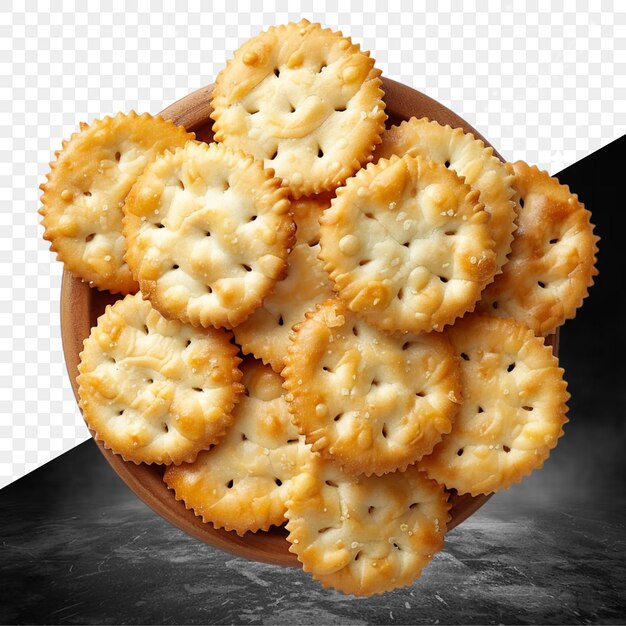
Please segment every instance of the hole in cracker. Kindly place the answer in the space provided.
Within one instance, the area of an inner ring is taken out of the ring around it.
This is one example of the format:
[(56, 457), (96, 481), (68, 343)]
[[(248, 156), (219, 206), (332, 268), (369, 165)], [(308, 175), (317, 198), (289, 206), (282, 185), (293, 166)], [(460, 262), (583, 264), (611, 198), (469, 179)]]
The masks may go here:
[(269, 160), (273, 160), (277, 157), (278, 153), (278, 147), (276, 147), (273, 153), (273, 154), (268, 157)]
[(119, 151), (115, 153), (115, 159), (118, 163), (119, 162), (121, 158), (121, 154)]
[(83, 191), (83, 195), (89, 197), (93, 196), (91, 195), (93, 194), (89, 191), (85, 191), (84, 193)]
[(168, 427), (167, 423), (163, 422), (162, 425), (163, 431), (167, 433), (169, 431), (169, 427)]
[(325, 484), (331, 487), (333, 487), (338, 488), (338, 484), (333, 481), (329, 480), (327, 480), (326, 479)]
[(410, 247), (410, 243), (412, 242), (408, 241), (407, 241), (402, 244), (403, 246), (408, 248)]
[(89, 242), (93, 240), (95, 236), (95, 233), (91, 233), (85, 237), (85, 242)]
[(524, 199), (522, 198), (521, 197), (519, 201), (519, 205), (522, 209), (524, 206)]
[(379, 383), (378, 379), (375, 378), (371, 380), (370, 386), (370, 390), (375, 387), (376, 387), (380, 384)]
[(526, 411), (533, 411), (534, 409), (534, 407), (528, 405), (524, 405), (523, 407), (522, 405), (522, 409)]
[(460, 355), (463, 360), (468, 361), (470, 360), (469, 356), (465, 353), (463, 351)]
[(413, 502), (413, 503), (409, 505), (409, 509), (414, 509), (419, 506), (419, 503), (417, 502)]
[(507, 367), (507, 372), (511, 372), (515, 369), (516, 363), (514, 362)]
[(361, 553), (361, 551), (360, 551), (358, 552), (357, 552), (354, 558), (354, 561), (358, 561)]
[(456, 231), (454, 230), (447, 230), (446, 232), (445, 230), (445, 235), (448, 236), (452, 236), (456, 235)]
[(446, 168), (449, 168), (450, 166), (450, 161), (448, 160), (446, 160), (444, 164)]
[(259, 112), (259, 108), (254, 106), (245, 106), (244, 108), (247, 113), (251, 115), (253, 115)]
[(422, 397), (422, 398), (426, 396), (426, 393), (424, 391), (420, 391), (416, 393), (417, 398), (418, 397)]
[(204, 390), (201, 388), (197, 387), (193, 387), (192, 389), (197, 392), (201, 392)]
[(343, 417), (343, 413), (340, 413), (334, 417), (333, 420), (333, 421), (337, 422), (338, 421)]
[(404, 294), (404, 289), (402, 288), (400, 288), (397, 294), (397, 298), (400, 299), (402, 299)]
[(226, 485), (227, 488), (230, 489), (232, 488), (234, 484), (234, 480), (232, 478)]
[(397, 550), (401, 550), (401, 549), (394, 541), (393, 545)]
[(345, 112), (347, 108), (345, 104), (344, 106), (339, 106), (335, 107), (335, 111), (338, 112)]
[(511, 450), (511, 448), (505, 445), (503, 445), (503, 450), (505, 453), (509, 453)]
[(356, 337), (360, 336), (358, 330), (356, 326), (353, 326), (352, 329), (352, 334)]
[(330, 370), (327, 366), (323, 366), (323, 371), (329, 372)]
[(492, 308), (495, 310), (496, 309), (498, 309), (498, 302), (496, 301), (495, 300), (492, 304)]
[(211, 294), (213, 291), (211, 286), (209, 285), (207, 285), (206, 288), (207, 289), (207, 293)]
[(359, 266), (363, 266), (370, 262), (370, 259), (364, 259), (360, 261), (359, 262)]
[(318, 155), (317, 153), (318, 158), (322, 158), (324, 156), (324, 152), (322, 148), (320, 146), (318, 149)]
[(252, 215), (249, 219), (249, 222), (252, 222), (256, 220), (258, 216), (255, 214), (256, 215)]
[(251, 267), (245, 264), (241, 264), (242, 268), (247, 272), (251, 272), (252, 271)]
[(458, 456), (462, 456), (464, 452), (464, 449), (462, 448), (458, 450), (457, 453)]
[(318, 530), (319, 535), (320, 534), (322, 534), (332, 529), (334, 527), (325, 527)]
[(544, 282), (540, 281), (537, 282), (539, 283), (537, 283), (540, 288), (544, 289), (546, 288), (546, 284)]
[(365, 213), (365, 215), (366, 218), (374, 220), (375, 219), (374, 215), (370, 212)]
[(387, 426), (388, 425), (384, 424), (383, 425), (381, 432), (383, 438), (387, 438)]
[(443, 276), (439, 276), (440, 281), (445, 284), (446, 283), (448, 282), (448, 278), (447, 278)]
[(159, 229), (164, 228), (164, 224), (160, 222), (159, 222), (154, 225)]
[(553, 245), (559, 242), (559, 240), (558, 238), (554, 238), (550, 240), (549, 243)]
[(280, 72), (279, 68), (275, 68), (274, 70), (274, 74), (277, 78), (280, 77)]
[(224, 192), (230, 189), (230, 182), (226, 179), (222, 181), (222, 191)]
[(179, 265), (175, 264), (173, 265), (172, 266), (172, 270), (176, 270), (179, 269)]
[(125, 409), (121, 409), (118, 413), (119, 416), (123, 415), (125, 411)]
[(408, 341), (402, 345), (402, 350), (407, 350), (412, 344), (412, 342)]
[(477, 413), (479, 413), (479, 414), (484, 412), (484, 409), (480, 406), (478, 406), (477, 409)]
[(291, 113), (295, 112), (295, 110), (296, 110), (294, 106), (291, 102), (287, 103), (289, 104), (289, 108)]
[(281, 315), (278, 320), (278, 322), (277, 322), (279, 326), (283, 326), (284, 324), (284, 320), (282, 315)]
[(178, 180), (177, 183), (180, 189), (184, 190), (185, 188), (184, 184), (182, 180)]
[(151, 384), (155, 381), (151, 378), (147, 378), (149, 379), (146, 379), (146, 382), (149, 384)]
[(143, 325), (143, 330), (146, 335), (149, 334), (149, 330), (147, 325)]
[(377, 508), (373, 506), (369, 506), (368, 510), (368, 514), (372, 515), (375, 510)]
[(242, 433), (241, 436), (241, 440), (243, 441), (247, 441), (248, 439), (245, 433)]
[(275, 478), (274, 482), (275, 482), (276, 485), (280, 487), (283, 483), (282, 482), (279, 478)]
[(308, 242), (309, 247), (313, 248), (314, 247), (318, 246), (320, 241), (320, 237), (319, 235), (312, 240)]
[(189, 347), (191, 345), (191, 341), (189, 338), (186, 342), (186, 347)]
[(298, 443), (299, 440), (297, 439), (288, 439), (287, 441), (287, 445), (288, 444)]
[(211, 237), (211, 233), (210, 231), (206, 231), (205, 234), (206, 237)]

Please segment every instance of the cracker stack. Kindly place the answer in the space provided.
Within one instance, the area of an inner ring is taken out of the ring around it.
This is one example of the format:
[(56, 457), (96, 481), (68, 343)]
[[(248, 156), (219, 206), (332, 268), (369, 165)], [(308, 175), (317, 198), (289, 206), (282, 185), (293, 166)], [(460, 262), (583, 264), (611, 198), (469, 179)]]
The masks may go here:
[(165, 465), (164, 482), (205, 523), (243, 535), (286, 523), (291, 550), (321, 584), (355, 595), (371, 595), (411, 584), (442, 546), (449, 517), (448, 493), (479, 495), (508, 487), (543, 464), (564, 430), (568, 396), (562, 370), (543, 338), (575, 314), (593, 281), (597, 238), (583, 204), (556, 180), (524, 163), (504, 164), (474, 136), (433, 121), (413, 118), (387, 129), (382, 83), (372, 58), (341, 34), (304, 21), (272, 28), (242, 45), (218, 77), (212, 98), (215, 142), (207, 145), (163, 119), (131, 113), (85, 125), (62, 148), (42, 190), (44, 236), (68, 269), (94, 287), (128, 295), (107, 309), (84, 343), (78, 380), (81, 410), (95, 438), (128, 461)]

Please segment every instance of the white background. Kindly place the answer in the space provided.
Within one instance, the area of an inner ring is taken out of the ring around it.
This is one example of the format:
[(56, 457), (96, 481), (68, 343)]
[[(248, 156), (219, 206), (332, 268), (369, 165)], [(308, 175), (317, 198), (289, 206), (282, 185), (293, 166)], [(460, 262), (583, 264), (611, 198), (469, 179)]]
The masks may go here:
[(336, 13), (336, 2), (230, 2), (100, 2), (3, 2), (0, 11), (0, 189), (2, 210), (0, 216), (0, 408), (0, 487), (5, 485), (86, 439), (88, 435), (74, 401), (63, 362), (58, 316), (61, 266), (48, 251), (37, 216), (39, 191), (55, 149), (84, 121), (130, 109), (155, 113), (194, 90), (211, 83), (238, 45), (267, 26), (307, 18), (341, 30), (371, 52), (384, 74), (424, 92), (458, 113), (481, 132), (509, 160), (524, 159), (554, 173), (626, 133), (626, 12), (624, 3), (594, 2), (602, 10), (588, 11), (586, 2), (538, 2), (342, 2), (346, 8)]

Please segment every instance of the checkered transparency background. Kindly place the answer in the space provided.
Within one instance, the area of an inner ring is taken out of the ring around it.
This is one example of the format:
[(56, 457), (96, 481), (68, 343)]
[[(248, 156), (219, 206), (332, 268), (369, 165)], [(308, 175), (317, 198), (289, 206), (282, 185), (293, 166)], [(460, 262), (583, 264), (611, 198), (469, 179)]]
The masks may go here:
[(458, 113), (490, 140), (508, 160), (522, 158), (555, 173), (626, 132), (626, 12), (624, 3), (592, 3), (598, 9), (590, 13), (585, 2), (572, 3), (506, 2), (343, 2), (339, 13), (336, 2), (248, 1), (240, 3), (220, 1), (188, 4), (168, 2), (143, 3), (2, 2), (0, 10), (0, 131), (1, 255), (0, 284), (1, 356), (0, 487), (87, 439), (88, 433), (77, 410), (64, 365), (59, 326), (61, 266), (49, 252), (38, 223), (38, 185), (43, 181), (54, 152), (81, 122), (119, 111), (156, 111), (212, 81), (239, 44), (269, 25), (297, 20), (302, 16), (343, 31), (372, 52), (384, 74), (421, 90)]

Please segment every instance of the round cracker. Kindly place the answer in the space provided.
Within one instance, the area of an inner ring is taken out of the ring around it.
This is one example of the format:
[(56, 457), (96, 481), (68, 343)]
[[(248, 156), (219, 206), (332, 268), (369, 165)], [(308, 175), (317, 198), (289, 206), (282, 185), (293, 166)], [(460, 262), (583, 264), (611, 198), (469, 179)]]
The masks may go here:
[(231, 344), (229, 333), (215, 329), (197, 329), (162, 317), (139, 293), (108, 306), (85, 342), (80, 357), (78, 383), (79, 404), (88, 425), (94, 432), (94, 437), (127, 461), (163, 464), (190, 462), (194, 460), (198, 452), (217, 442), (232, 422), (232, 410), (238, 396), (243, 390), (236, 347)]
[(376, 327), (386, 331), (417, 332), (439, 330), (473, 308), (486, 284), (493, 279), (496, 265), (493, 239), (490, 232), (489, 215), (478, 201), (479, 191), (473, 191), (450, 169), (424, 158), (407, 156), (382, 159), (360, 171), (340, 189), (330, 208), (321, 218), (320, 254), (340, 296), (354, 312)]
[(330, 300), (306, 314), (306, 320), (294, 328), (293, 340), (286, 357), (283, 373), (293, 419), (314, 451), (342, 466), (345, 471), (354, 474), (378, 475), (405, 468), (430, 452), (443, 434), (450, 432), (452, 420), (460, 401), (460, 383), (457, 364), (448, 340), (439, 334), (403, 335), (392, 336), (377, 330), (350, 313), (342, 301)]
[(267, 530), (271, 526), (284, 524), (285, 503), (290, 482), (301, 470), (305, 460), (310, 453), (291, 421), (283, 393), (281, 377), (259, 361), (248, 359), (242, 365), (243, 381), (246, 391), (233, 412), (234, 421), (226, 436), (211, 450), (201, 452), (194, 463), (168, 467), (164, 475), (164, 481), (180, 500), (206, 523), (211, 523), (217, 528), (236, 531), (240, 536), (249, 531)]
[(375, 68), (373, 59), (340, 33), (303, 21), (271, 28), (246, 42), (217, 77), (212, 99), (215, 139), (254, 156), (276, 171), (295, 198), (334, 189), (372, 158), (374, 147), (380, 140), (386, 118), (379, 70)]
[(493, 150), (471, 134), (464, 133), (462, 129), (441, 125), (426, 118), (418, 119), (412, 118), (397, 126), (393, 126), (384, 133), (382, 142), (375, 152), (374, 161), (381, 158), (389, 158), (393, 155), (419, 155), (448, 167), (464, 178), (464, 182), (480, 192), (480, 200), (491, 217), (490, 226), (496, 245), (496, 273), (499, 273), (507, 261), (513, 237), (515, 215), (513, 198), (512, 177), (500, 160), (493, 154)]
[(568, 394), (561, 369), (550, 348), (524, 324), (515, 320), (474, 314), (459, 321), (446, 331), (455, 351), (461, 358), (463, 403), (455, 419), (451, 433), (447, 434), (430, 455), (421, 460), (420, 465), (434, 479), (459, 493), (486, 494), (508, 487), (542, 466), (562, 434), (566, 418)]
[(147, 165), (161, 152), (183, 146), (196, 135), (161, 118), (132, 112), (127, 115), (120, 113), (116, 116), (94, 121), (92, 125), (80, 124), (80, 131), (64, 142), (62, 151), (56, 153), (57, 161), (50, 164), (51, 169), (46, 182), (42, 186), (42, 223), (45, 229), (44, 238), (51, 242), (51, 249), (64, 264), (66, 269), (96, 288), (124, 294), (136, 292), (139, 288), (123, 258), (126, 248), (122, 232), (123, 207), (127, 194)]
[(296, 243), (288, 258), (288, 276), (278, 283), (273, 293), (265, 299), (262, 307), (258, 309), (246, 320), (234, 329), (235, 338), (245, 354), (251, 353), (265, 363), (269, 363), (276, 372), (280, 372), (284, 366), (284, 359), (288, 346), (292, 327), (304, 319), (306, 312), (313, 309), (317, 304), (333, 297), (332, 283), (323, 268), (323, 264), (317, 257), (319, 250), (319, 218), (324, 210), (330, 205), (330, 198), (327, 194), (311, 197), (304, 197), (292, 203), (292, 210), (297, 229)]
[(279, 180), (258, 161), (220, 145), (190, 142), (184, 148), (164, 155), (149, 166), (129, 194), (125, 207), (124, 230), (128, 248), (126, 259), (143, 292), (163, 315), (196, 325), (233, 327), (240, 323), (260, 305), (286, 271), (288, 254), (295, 238), (295, 231), (286, 190), (281, 189)]
[(480, 304), (480, 309), (502, 317), (512, 317), (524, 322), (537, 334), (545, 336), (576, 314), (594, 281), (598, 237), (593, 234), (593, 226), (590, 221), (591, 214), (570, 190), (546, 172), (520, 161), (506, 166), (515, 177), (513, 184), (516, 193), (517, 227), (511, 253), (502, 273), (484, 292)]
[(350, 477), (328, 463), (313, 456), (304, 471), (293, 480), (289, 493), (286, 516), (290, 551), (296, 554), (303, 567), (326, 587), (332, 587), (345, 593), (361, 596), (378, 594), (411, 584), (442, 547), (449, 515), (448, 495), (441, 486), (413, 467), (379, 477)]

